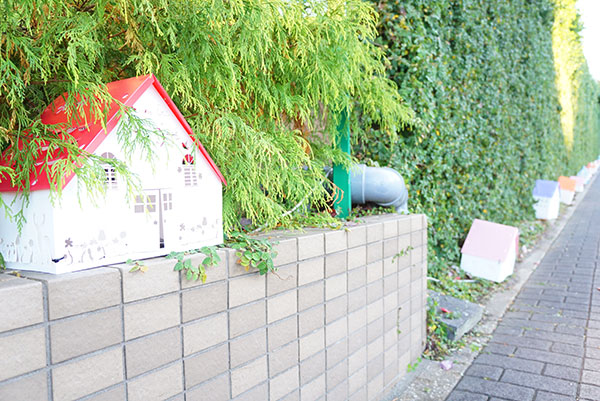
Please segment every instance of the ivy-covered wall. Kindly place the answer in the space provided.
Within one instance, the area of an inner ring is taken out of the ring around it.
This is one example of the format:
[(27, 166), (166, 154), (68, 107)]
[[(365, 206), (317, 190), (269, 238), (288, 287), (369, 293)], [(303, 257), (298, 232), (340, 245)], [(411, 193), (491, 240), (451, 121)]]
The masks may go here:
[[(517, 224), (533, 217), (531, 192), (535, 179), (557, 179), (558, 175), (575, 174), (583, 164), (595, 159), (599, 151), (599, 128), (598, 85), (588, 73), (577, 32), (580, 28), (572, 0), (402, 0), (376, 1), (381, 17), (378, 43), (388, 52), (388, 74), (398, 84), (401, 96), (415, 111), (420, 123), (402, 132), (399, 143), (392, 146), (382, 132), (376, 132), (357, 148), (360, 157), (398, 168), (410, 185), (410, 210), (427, 214), (430, 219), (430, 274), (440, 277), (446, 266), (459, 262), (459, 250), (474, 217), (509, 224)], [(572, 134), (563, 130), (567, 114), (572, 115)], [(559, 88), (571, 94), (570, 103), (561, 101)], [(556, 51), (559, 43), (569, 51)], [(565, 76), (562, 70), (575, 72)]]

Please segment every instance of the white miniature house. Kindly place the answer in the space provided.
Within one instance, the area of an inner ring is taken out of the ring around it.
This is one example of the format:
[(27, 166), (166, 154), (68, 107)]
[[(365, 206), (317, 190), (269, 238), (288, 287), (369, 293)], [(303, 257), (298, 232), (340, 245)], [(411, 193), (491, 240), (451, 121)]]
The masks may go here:
[[(61, 198), (53, 204), (50, 199), (49, 183), (45, 172), (40, 172), (31, 183), (30, 204), (25, 210), (26, 223), (20, 233), (12, 221), (0, 213), (0, 250), (9, 268), (56, 273), (62, 273), (136, 259), (164, 255), (172, 251), (183, 251), (222, 243), (222, 185), (226, 183), (218, 168), (194, 135), (189, 125), (154, 75), (146, 75), (106, 84), (112, 97), (133, 108), (135, 114), (149, 123), (164, 135), (162, 139), (154, 141), (155, 152), (151, 162), (139, 154), (127, 159), (117, 135), (134, 135), (126, 130), (115, 102), (111, 106), (105, 131), (99, 122), (69, 128), (67, 133), (72, 135), (82, 149), (94, 154), (126, 161), (129, 169), (139, 177), (142, 190), (134, 199), (128, 199), (121, 177), (106, 165), (106, 197), (93, 200), (90, 194), (78, 193), (77, 175), (70, 176), (64, 184)], [(64, 97), (59, 97), (43, 112), (41, 119), (44, 124), (68, 123), (64, 108)], [(7, 203), (20, 196), (5, 177), (0, 177), (0, 194)], [(22, 203), (17, 199), (15, 210)]]
[(537, 219), (548, 220), (556, 219), (559, 213), (560, 203), (559, 183), (555, 181), (541, 180), (536, 180), (534, 189), (533, 190), (533, 197), (535, 202), (534, 207)]
[(572, 204), (574, 198), (576, 185), (576, 181), (568, 177), (560, 176), (558, 179), (560, 190), (560, 199), (561, 203), (568, 205)]
[(461, 250), (461, 268), (470, 275), (497, 282), (502, 282), (513, 273), (518, 250), (519, 240), (519, 232), (516, 227), (475, 219), (472, 224), (466, 239)]

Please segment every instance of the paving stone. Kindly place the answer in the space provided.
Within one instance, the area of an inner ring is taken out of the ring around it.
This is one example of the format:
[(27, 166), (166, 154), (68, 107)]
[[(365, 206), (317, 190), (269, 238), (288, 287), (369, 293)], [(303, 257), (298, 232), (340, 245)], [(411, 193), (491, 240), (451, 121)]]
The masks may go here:
[(580, 392), (579, 394), (581, 398), (587, 398), (595, 400), (600, 400), (600, 387), (594, 385), (582, 384), (581, 385)]
[(581, 367), (581, 358), (565, 355), (561, 355), (550, 352), (543, 351), (526, 348), (520, 348), (516, 351), (515, 355), (522, 358), (537, 361), (545, 362), (572, 367)]
[(471, 393), (466, 391), (455, 390), (445, 401), (487, 401), (488, 399), (487, 395)]
[(538, 391), (535, 401), (572, 401), (575, 399), (571, 396), (567, 396), (554, 393), (551, 393), (543, 391)]
[(529, 387), (540, 390), (546, 390), (552, 392), (571, 396), (575, 396), (577, 391), (577, 382), (568, 381), (550, 377), (511, 370), (506, 370), (502, 376), (501, 381), (519, 385), (525, 387)]
[(554, 343), (551, 348), (552, 352), (574, 356), (583, 357), (584, 349), (582, 345), (576, 345), (561, 343)]
[(470, 376), (478, 377), (490, 380), (498, 380), (501, 376), (504, 370), (502, 368), (475, 363), (469, 367), (465, 373), (465, 375)]
[(514, 355), (514, 353), (517, 347), (512, 345), (501, 344), (495, 343), (490, 343), (484, 348), (482, 352), (485, 353), (497, 354), (502, 355), (510, 356)]
[(558, 365), (546, 364), (543, 374), (549, 376), (568, 380), (573, 381), (579, 381), (580, 374), (580, 370), (576, 368), (570, 368), (563, 366)]
[(524, 346), (530, 348), (545, 350), (549, 350), (553, 343), (550, 341), (548, 341), (520, 336), (515, 336), (500, 334), (496, 332), (490, 342), (491, 343), (508, 344), (516, 346)]
[(524, 337), (529, 337), (556, 342), (561, 342), (569, 344), (578, 345), (583, 343), (583, 337), (558, 333), (545, 332), (541, 331), (529, 330), (524, 333)]
[(533, 389), (523, 387), (507, 383), (502, 383), (466, 376), (459, 383), (456, 388), (462, 390), (474, 392), (516, 401), (532, 401), (535, 393)]
[(543, 369), (544, 364), (540, 362), (513, 357), (501, 356), (502, 355), (480, 354), (475, 360), (476, 362), (508, 369), (516, 369), (522, 371), (533, 373), (541, 373)]
[(582, 374), (582, 381), (583, 383), (599, 385), (600, 383), (600, 372), (584, 370)]

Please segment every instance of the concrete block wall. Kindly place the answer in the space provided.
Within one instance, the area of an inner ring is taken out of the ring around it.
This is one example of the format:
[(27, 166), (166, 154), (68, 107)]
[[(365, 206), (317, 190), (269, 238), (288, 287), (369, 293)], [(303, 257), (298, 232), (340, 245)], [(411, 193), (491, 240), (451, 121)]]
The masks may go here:
[[(128, 265), (116, 265), (61, 275), (21, 272), (21, 277), (6, 273), (0, 274), (0, 400), (21, 401), (41, 400), (57, 401), (86, 400), (91, 401), (216, 400), (379, 400), (406, 372), (407, 365), (421, 354), (425, 338), (426, 274), (426, 219), (424, 215), (400, 216), (373, 216), (337, 231), (310, 229), (303, 232), (273, 232), (273, 239), (278, 241), (277, 274), (262, 276), (237, 265), (234, 250), (220, 249), (221, 265), (209, 269), (207, 283), (189, 282), (173, 270), (175, 260), (160, 258), (144, 261), (149, 270), (130, 274)], [(200, 263), (202, 256), (194, 255), (194, 263)]]

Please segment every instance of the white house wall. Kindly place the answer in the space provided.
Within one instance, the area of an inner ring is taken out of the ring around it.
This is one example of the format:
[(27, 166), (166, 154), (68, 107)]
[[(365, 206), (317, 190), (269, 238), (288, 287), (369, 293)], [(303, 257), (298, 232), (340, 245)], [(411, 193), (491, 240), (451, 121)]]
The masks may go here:
[[(5, 213), (0, 213), (0, 252), (3, 256), (8, 267), (13, 268), (19, 268), (31, 264), (51, 266), (51, 261), (54, 245), (53, 241), (54, 237), (52, 229), (54, 225), (54, 217), (52, 207), (49, 201), (49, 190), (31, 192), (29, 199), (29, 206), (23, 211), (26, 222), (21, 233), (18, 232), (17, 225), (6, 217)], [(21, 210), (23, 198), (15, 193), (2, 193), (2, 198), (5, 203), (11, 205), (13, 214)]]

